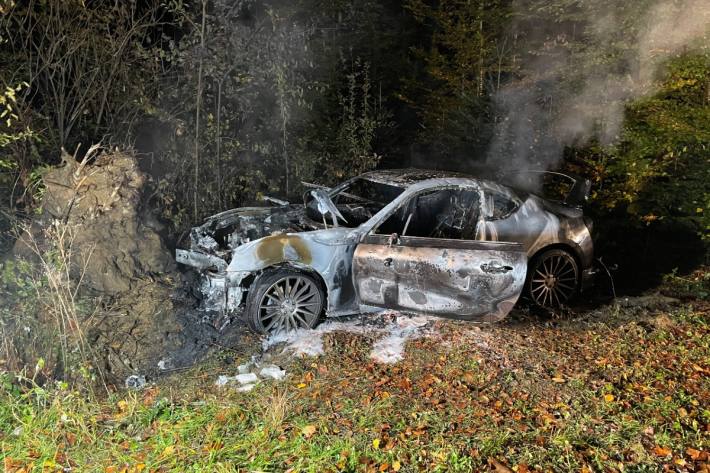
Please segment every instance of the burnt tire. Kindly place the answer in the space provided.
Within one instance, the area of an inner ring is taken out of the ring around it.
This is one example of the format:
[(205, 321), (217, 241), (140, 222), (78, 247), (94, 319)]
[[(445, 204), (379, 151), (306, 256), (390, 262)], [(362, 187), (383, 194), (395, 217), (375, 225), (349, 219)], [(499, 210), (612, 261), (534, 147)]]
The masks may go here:
[(308, 273), (286, 268), (280, 268), (265, 272), (255, 279), (248, 294), (245, 307), (245, 318), (250, 328), (258, 333), (273, 333), (281, 331), (289, 331), (303, 328), (310, 329), (314, 328), (320, 321), (325, 308), (326, 296), (320, 281)]
[(550, 308), (559, 307), (570, 301), (579, 293), (581, 272), (578, 263), (570, 253), (562, 249), (550, 249), (536, 256), (530, 263), (525, 289), (527, 297), (537, 306)]

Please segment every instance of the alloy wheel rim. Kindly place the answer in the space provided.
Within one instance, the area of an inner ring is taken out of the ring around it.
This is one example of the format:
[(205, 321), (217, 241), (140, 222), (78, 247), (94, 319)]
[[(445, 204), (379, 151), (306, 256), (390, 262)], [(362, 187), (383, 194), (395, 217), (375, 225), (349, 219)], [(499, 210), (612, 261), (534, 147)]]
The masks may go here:
[(322, 307), (322, 302), (320, 292), (315, 283), (308, 278), (300, 276), (289, 276), (278, 280), (268, 288), (260, 302), (259, 309), (260, 321), (266, 332), (292, 331), (301, 328), (310, 328), (315, 320), (319, 317)]
[(536, 268), (531, 281), (531, 295), (536, 303), (541, 306), (560, 306), (570, 299), (576, 290), (577, 278), (577, 270), (573, 262), (570, 258), (564, 255), (554, 255), (548, 257), (541, 261)]

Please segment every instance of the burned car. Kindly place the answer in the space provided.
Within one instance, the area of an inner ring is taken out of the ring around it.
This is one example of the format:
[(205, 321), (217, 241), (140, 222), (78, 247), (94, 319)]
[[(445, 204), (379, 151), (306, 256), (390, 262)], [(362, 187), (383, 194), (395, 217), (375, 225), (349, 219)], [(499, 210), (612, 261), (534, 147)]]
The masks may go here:
[[(266, 332), (314, 327), (323, 315), (332, 317), (379, 309), (393, 309), (488, 323), (504, 318), (524, 291), (538, 305), (555, 306), (566, 303), (588, 282), (592, 274), (593, 246), (589, 224), (576, 202), (554, 202), (514, 186), (453, 173), (408, 169), (370, 172), (351, 179), (334, 188), (315, 187), (305, 194), (304, 203), (296, 205), (276, 200), (280, 206), (237, 208), (213, 216), (191, 231), (189, 249), (177, 249), (176, 260), (201, 272), (205, 307), (231, 314), (240, 314), (256, 332)], [(577, 199), (589, 189), (573, 183), (571, 193)]]

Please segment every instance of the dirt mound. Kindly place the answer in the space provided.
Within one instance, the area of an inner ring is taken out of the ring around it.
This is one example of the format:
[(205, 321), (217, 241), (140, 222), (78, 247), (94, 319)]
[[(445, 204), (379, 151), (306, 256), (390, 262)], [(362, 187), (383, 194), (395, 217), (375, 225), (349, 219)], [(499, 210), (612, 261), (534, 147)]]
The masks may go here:
[[(180, 367), (197, 358), (205, 350), (196, 342), (210, 339), (197, 324), (199, 318), (189, 316), (189, 301), (175, 302), (176, 294), (181, 294), (182, 276), (177, 271), (172, 254), (161, 240), (155, 220), (142, 204), (148, 177), (140, 170), (135, 156), (118, 151), (97, 155), (94, 148), (82, 163), (65, 154), (62, 165), (47, 172), (43, 179), (45, 190), (42, 203), (43, 212), (14, 244), (13, 256), (35, 262), (38, 270), (54, 267), (50, 259), (59, 252), (61, 268), (66, 268), (68, 278), (59, 271), (60, 284), (79, 285), (81, 300), (70, 293), (57, 305), (57, 289), (41, 296), (43, 309), (35, 314), (34, 326), (47, 328), (41, 332), (32, 329), (30, 336), (42, 338), (46, 342), (35, 349), (22, 342), (23, 333), (19, 328), (12, 337), (24, 363), (56, 352), (50, 342), (64, 335), (51, 332), (56, 320), (67, 319), (65, 301), (70, 304), (71, 316), (77, 315), (78, 330), (71, 336), (84, 340), (91, 350), (93, 362), (110, 383), (121, 384), (127, 375), (135, 374), (151, 376), (161, 372), (160, 361), (166, 359), (162, 370), (170, 369), (166, 363)], [(55, 363), (54, 373), (60, 376), (73, 368), (66, 361)], [(78, 308), (84, 304), (91, 309)]]
[[(127, 292), (141, 284), (141, 280), (152, 275), (169, 272), (175, 269), (174, 259), (155, 230), (146, 224), (141, 203), (142, 193), (148, 177), (139, 169), (136, 157), (125, 153), (113, 152), (100, 155), (92, 164), (79, 163), (70, 156), (63, 154), (63, 166), (51, 170), (44, 177), (45, 191), (42, 207), (49, 217), (68, 224), (72, 229), (73, 247), (90, 250), (90, 256), (84, 261), (75, 263), (74, 268), (84, 268), (83, 286), (103, 294), (116, 295)], [(77, 256), (87, 252), (74, 252)]]

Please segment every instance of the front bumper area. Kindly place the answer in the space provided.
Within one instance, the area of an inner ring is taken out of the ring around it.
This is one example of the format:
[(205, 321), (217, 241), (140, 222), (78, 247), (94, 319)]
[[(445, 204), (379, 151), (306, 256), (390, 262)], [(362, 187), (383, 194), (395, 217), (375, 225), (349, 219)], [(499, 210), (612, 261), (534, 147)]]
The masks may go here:
[(218, 271), (225, 271), (227, 268), (227, 262), (223, 259), (216, 256), (200, 252), (180, 249), (176, 249), (176, 261), (179, 263), (196, 268), (199, 271), (203, 271), (209, 269), (214, 269)]
[(250, 273), (244, 272), (227, 271), (228, 263), (223, 259), (216, 256), (196, 251), (176, 249), (176, 261), (196, 269), (200, 274), (200, 292), (202, 296), (202, 309), (208, 312), (230, 313), (238, 310), (242, 304), (245, 290), (242, 286), (242, 282)]

